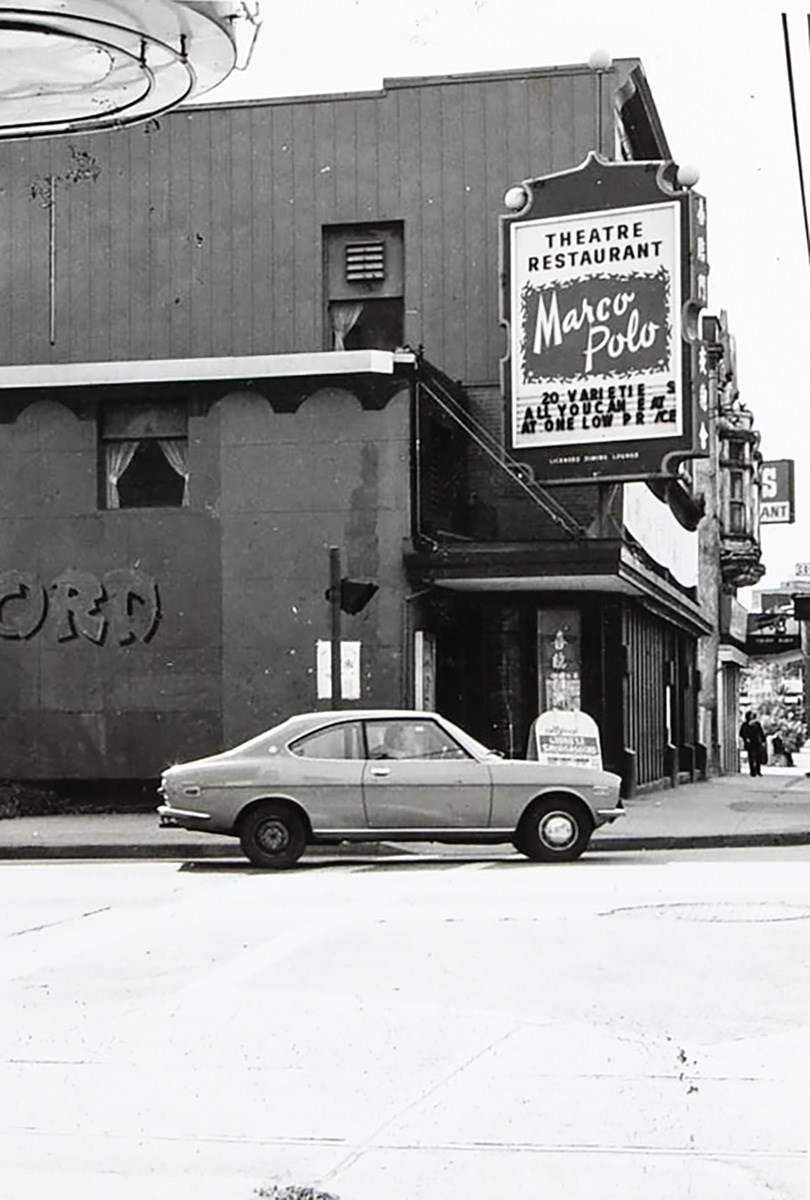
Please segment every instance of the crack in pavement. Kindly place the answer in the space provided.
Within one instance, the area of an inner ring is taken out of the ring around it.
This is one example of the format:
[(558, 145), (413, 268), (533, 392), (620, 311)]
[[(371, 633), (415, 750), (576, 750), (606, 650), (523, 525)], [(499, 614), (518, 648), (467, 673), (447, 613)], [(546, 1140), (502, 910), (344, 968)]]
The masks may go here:
[(376, 1140), (380, 1133), (426, 1100), (456, 1076), (465, 1071), (468, 1067), (519, 1031), (517, 1027), (508, 1031), (481, 1048), (440, 1078), (371, 1131), (349, 1155), (326, 1173), (324, 1180), (332, 1179), (339, 1172), (353, 1165), (372, 1144), (376, 1148), (378, 1144)]
[(9, 936), (14, 937), (36, 932), (40, 932), (48, 929), (71, 923), (77, 920), (82, 920), (88, 917), (101, 913), (111, 911), (112, 906), (104, 906), (104, 907), (81, 913), (78, 917), (67, 917), (57, 921), (49, 922), (19, 930), (14, 930), (10, 932)]

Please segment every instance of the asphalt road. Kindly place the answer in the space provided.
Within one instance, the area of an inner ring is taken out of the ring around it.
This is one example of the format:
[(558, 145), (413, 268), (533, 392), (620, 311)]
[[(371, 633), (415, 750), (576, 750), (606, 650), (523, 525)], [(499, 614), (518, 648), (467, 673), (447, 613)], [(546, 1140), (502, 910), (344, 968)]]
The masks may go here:
[(518, 859), (389, 859), (319, 862), (288, 873), (257, 873), (241, 862), (14, 862), (0, 868), (5, 1019), (0, 1027), (5, 1102), (0, 1119), (0, 1194), (6, 1200), (39, 1200), (48, 1195), (85, 1200), (250, 1200), (262, 1186), (312, 1185), (345, 1200), (419, 1200), (563, 1197), (579, 1200), (775, 1200), (806, 1200), (810, 1011), (810, 850), (802, 849), (595, 855), (570, 866), (541, 867)]

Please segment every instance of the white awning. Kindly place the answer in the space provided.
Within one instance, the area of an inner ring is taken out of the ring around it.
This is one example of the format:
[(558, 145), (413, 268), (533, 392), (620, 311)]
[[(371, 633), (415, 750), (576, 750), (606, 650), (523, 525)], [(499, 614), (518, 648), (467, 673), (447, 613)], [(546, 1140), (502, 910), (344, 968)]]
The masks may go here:
[(330, 351), (296, 354), (180, 359), (160, 359), (36, 364), (0, 365), (0, 389), (54, 388), (149, 383), (174, 383), (197, 380), (204, 381), (307, 377), (338, 377), (352, 375), (393, 375), (396, 364), (413, 365), (417, 358), (409, 351), (357, 350), (338, 352)]

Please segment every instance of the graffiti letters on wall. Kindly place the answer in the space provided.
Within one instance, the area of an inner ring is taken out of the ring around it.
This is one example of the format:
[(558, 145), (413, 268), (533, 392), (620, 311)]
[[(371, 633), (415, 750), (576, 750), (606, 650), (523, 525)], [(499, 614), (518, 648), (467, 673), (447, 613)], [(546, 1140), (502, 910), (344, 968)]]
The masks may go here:
[(46, 585), (27, 572), (14, 570), (0, 572), (0, 638), (10, 640), (26, 640), (41, 634), (62, 643), (81, 638), (99, 645), (110, 642), (124, 646), (137, 642), (148, 642), (156, 631), (160, 618), (160, 600), (157, 584), (151, 577), (133, 567), (108, 570), (101, 579), (83, 570), (67, 569)]

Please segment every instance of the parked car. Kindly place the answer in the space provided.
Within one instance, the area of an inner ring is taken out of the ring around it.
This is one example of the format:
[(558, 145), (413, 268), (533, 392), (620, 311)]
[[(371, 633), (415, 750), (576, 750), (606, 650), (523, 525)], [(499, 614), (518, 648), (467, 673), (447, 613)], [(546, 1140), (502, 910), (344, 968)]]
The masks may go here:
[(582, 855), (595, 828), (623, 816), (619, 776), (606, 771), (575, 767), (548, 766), (536, 761), (505, 759), (437, 713), (393, 710), (350, 710), (300, 714), (232, 749), (193, 762), (171, 766), (163, 772), (159, 789), (164, 802), (157, 808), (162, 825), (239, 837), (243, 852), (256, 867), (287, 868), (297, 861), (309, 844), (382, 841), (511, 844), (535, 861), (571, 861)]

